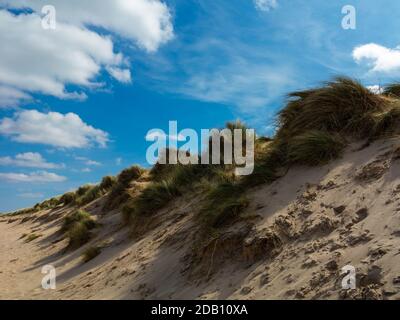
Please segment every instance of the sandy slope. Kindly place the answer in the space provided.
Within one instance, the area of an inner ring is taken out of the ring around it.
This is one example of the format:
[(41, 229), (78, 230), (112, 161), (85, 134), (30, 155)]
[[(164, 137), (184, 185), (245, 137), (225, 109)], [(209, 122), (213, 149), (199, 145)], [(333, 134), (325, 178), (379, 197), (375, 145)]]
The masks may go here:
[[(103, 215), (100, 210), (102, 198), (87, 207), (102, 225), (92, 242), (77, 251), (65, 252), (66, 241), (57, 233), (63, 217), (74, 208), (61, 208), (36, 214), (30, 218), (26, 216), (0, 218), (0, 298), (59, 299), (238, 299), (329, 299), (348, 298), (399, 299), (400, 293), (400, 158), (398, 138), (386, 142), (379, 141), (365, 148), (355, 145), (350, 146), (343, 158), (319, 168), (295, 167), (274, 183), (249, 192), (251, 202), (244, 219), (222, 233), (217, 239), (209, 238), (193, 249), (199, 238), (195, 215), (202, 195), (187, 195), (156, 214), (151, 220), (142, 237), (134, 239), (129, 237), (129, 231), (121, 225), (119, 212), (110, 212)], [(57, 290), (41, 290), (41, 266), (52, 263), (57, 269)], [(340, 269), (350, 264), (357, 268), (357, 290), (342, 291)], [(101, 255), (86, 264), (81, 263), (81, 252), (93, 243), (105, 245)], [(28, 244), (20, 235), (33, 233), (42, 236)]]

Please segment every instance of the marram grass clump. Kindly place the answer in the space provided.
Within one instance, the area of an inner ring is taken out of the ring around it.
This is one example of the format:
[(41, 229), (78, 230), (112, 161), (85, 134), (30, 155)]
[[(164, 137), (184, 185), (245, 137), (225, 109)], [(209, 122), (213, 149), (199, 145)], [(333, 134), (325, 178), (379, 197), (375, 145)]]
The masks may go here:
[(207, 194), (207, 195), (199, 214), (201, 222), (207, 227), (216, 228), (222, 227), (238, 218), (241, 212), (248, 206), (249, 202), (245, 195), (244, 189), (238, 184), (234, 182), (223, 182), (211, 187)]
[(345, 147), (345, 142), (341, 136), (337, 134), (331, 134), (325, 131), (310, 130), (294, 137), (289, 141), (287, 149), (287, 157), (289, 162), (299, 164), (314, 166), (324, 164), (339, 157), (342, 153)]
[(102, 248), (101, 246), (91, 246), (85, 250), (82, 255), (82, 259), (83, 263), (86, 263), (92, 260), (101, 254)]
[(211, 166), (205, 165), (176, 165), (162, 172), (158, 171), (157, 176), (153, 176), (153, 180), (141, 191), (139, 195), (130, 201), (124, 206), (122, 211), (124, 221), (127, 223), (131, 223), (138, 215), (147, 216), (154, 214), (160, 209), (164, 207), (172, 200), (187, 192), (192, 190), (194, 184), (199, 181), (204, 177), (212, 175)]
[(103, 211), (107, 211), (112, 210), (117, 208), (126, 202), (131, 198), (128, 190), (132, 182), (137, 180), (143, 176), (146, 171), (138, 166), (133, 166), (126, 169), (121, 172), (113, 183), (111, 190), (105, 202), (103, 207)]
[(68, 248), (77, 248), (88, 242), (92, 238), (92, 232), (90, 231), (97, 227), (97, 223), (96, 222), (89, 213), (83, 210), (78, 210), (64, 218), (63, 224), (61, 228), (61, 232), (65, 233), (69, 240)]

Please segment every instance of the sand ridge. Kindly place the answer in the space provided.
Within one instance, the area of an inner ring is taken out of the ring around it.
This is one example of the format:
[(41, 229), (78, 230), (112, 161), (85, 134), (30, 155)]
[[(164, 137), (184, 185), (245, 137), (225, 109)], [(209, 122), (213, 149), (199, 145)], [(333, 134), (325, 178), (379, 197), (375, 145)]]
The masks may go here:
[[(320, 167), (292, 167), (286, 175), (272, 183), (249, 191), (250, 203), (243, 220), (221, 232), (218, 238), (204, 241), (201, 250), (193, 251), (199, 236), (195, 217), (202, 195), (188, 194), (178, 199), (152, 217), (151, 225), (140, 237), (132, 238), (128, 229), (122, 225), (119, 210), (104, 213), (100, 210), (104, 196), (85, 207), (101, 225), (90, 243), (74, 251), (66, 251), (67, 242), (59, 232), (63, 218), (75, 208), (68, 207), (13, 217), (0, 217), (0, 299), (396, 299), (400, 298), (400, 166), (397, 139), (377, 141), (366, 148), (359, 144), (351, 144), (342, 158)], [(41, 288), (41, 267), (47, 264), (55, 265), (57, 272), (57, 290), (45, 290)], [(347, 265), (355, 266), (357, 273), (357, 290), (343, 290), (341, 286), (341, 268)], [(81, 254), (87, 247), (101, 243), (103, 248), (100, 255), (86, 264), (82, 262)], [(33, 233), (40, 236), (28, 243), (26, 236)]]

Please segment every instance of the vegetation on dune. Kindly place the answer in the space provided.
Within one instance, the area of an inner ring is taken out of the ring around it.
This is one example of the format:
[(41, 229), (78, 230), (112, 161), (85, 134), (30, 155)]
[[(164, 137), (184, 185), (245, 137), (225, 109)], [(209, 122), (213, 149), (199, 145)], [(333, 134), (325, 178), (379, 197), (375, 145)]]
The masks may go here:
[(64, 205), (68, 205), (74, 203), (76, 199), (76, 193), (74, 192), (68, 192), (61, 196), (59, 203)]
[[(202, 195), (199, 211), (199, 219), (204, 226), (216, 229), (223, 227), (239, 218), (241, 213), (248, 205), (248, 200), (245, 195), (248, 189), (263, 184), (272, 182), (285, 173), (293, 165), (297, 164), (314, 166), (324, 164), (341, 156), (348, 143), (356, 139), (372, 140), (396, 132), (400, 118), (400, 84), (394, 84), (387, 86), (382, 94), (373, 93), (358, 82), (347, 77), (339, 77), (318, 87), (307, 90), (289, 93), (286, 106), (277, 115), (277, 129), (274, 138), (258, 137), (255, 141), (255, 161), (253, 174), (236, 178), (234, 174), (236, 164), (221, 165), (186, 165), (156, 164), (149, 172), (135, 165), (122, 171), (117, 178), (105, 177), (100, 184), (83, 186), (76, 191), (67, 193), (60, 197), (48, 200), (39, 205), (36, 210), (53, 206), (73, 204), (82, 206), (109, 192), (103, 207), (105, 212), (122, 206), (123, 219), (127, 223), (138, 223), (138, 217), (146, 219), (178, 197), (191, 191), (195, 191)], [(95, 227), (95, 222), (86, 214), (78, 211), (65, 221), (63, 228), (69, 235), (71, 243), (75, 245), (87, 241), (91, 229)], [(246, 127), (242, 122), (227, 122), (225, 129), (230, 130), (240, 129), (245, 134)], [(224, 155), (223, 143), (225, 138), (221, 138), (221, 147), (219, 151), (222, 159)], [(242, 149), (246, 144), (246, 135), (242, 134)], [(169, 159), (171, 150), (167, 150), (165, 156)], [(140, 182), (133, 189), (134, 181)], [(210, 139), (209, 147), (211, 156), (212, 152)]]
[[(221, 179), (221, 176), (232, 174), (235, 165), (184, 166), (180, 165), (156, 165), (150, 172), (151, 182), (142, 192), (125, 206), (123, 212), (125, 221), (132, 221), (132, 217), (138, 215), (145, 216), (154, 213), (175, 198), (190, 190), (193, 185), (203, 177), (207, 177), (207, 183), (199, 188), (203, 188), (205, 198), (199, 211), (202, 220), (206, 226), (218, 228), (233, 220), (246, 208), (248, 201), (244, 195), (249, 188), (274, 181), (292, 165), (298, 164), (315, 166), (326, 163), (340, 156), (349, 141), (357, 138), (374, 139), (392, 132), (400, 118), (400, 105), (398, 100), (373, 93), (356, 81), (345, 77), (338, 77), (320, 87), (308, 90), (289, 93), (286, 107), (278, 114), (277, 131), (274, 138), (258, 138), (255, 142), (255, 164), (253, 174), (231, 180)], [(228, 130), (242, 129), (244, 133), (246, 127), (242, 122), (232, 122), (225, 125)], [(245, 146), (245, 134), (241, 145)], [(394, 92), (394, 86), (390, 89)]]
[(92, 260), (101, 254), (102, 247), (98, 246), (91, 246), (85, 250), (82, 255), (82, 259), (83, 263), (86, 263)]
[(91, 229), (92, 230), (97, 227), (97, 223), (95, 221), (89, 213), (83, 210), (78, 210), (64, 218), (63, 224), (61, 228), (61, 232), (65, 233), (69, 240), (69, 248), (76, 248), (81, 246), (89, 241), (92, 235)]
[(288, 161), (291, 163), (295, 163), (309, 165), (313, 166), (314, 165), (324, 164), (340, 156), (345, 147), (345, 142), (338, 134), (330, 134), (324, 131), (311, 130), (303, 133), (291, 139), (288, 145), (287, 152)]
[(138, 196), (130, 200), (123, 208), (123, 218), (126, 223), (132, 222), (136, 215), (151, 215), (166, 205), (173, 199), (191, 190), (194, 184), (202, 179), (203, 177), (212, 175), (212, 166), (206, 165), (182, 165), (178, 164), (173, 166), (169, 165), (169, 167), (157, 172), (157, 174), (152, 173), (152, 180), (141, 192)]
[(27, 235), (24, 237), (22, 238), (26, 239), (24, 241), (25, 243), (29, 243), (37, 239), (42, 236), (42, 235), (34, 233), (30, 233), (32, 234)]
[(400, 84), (398, 83), (394, 83), (387, 85), (383, 90), (383, 94), (390, 97), (400, 98)]
[(126, 169), (121, 172), (116, 179), (112, 184), (111, 190), (103, 206), (103, 210), (106, 211), (112, 210), (117, 208), (130, 199), (130, 196), (128, 190), (132, 182), (138, 180), (145, 173), (144, 169), (137, 166), (133, 166)]
[[(278, 127), (274, 139), (257, 138), (255, 146), (255, 165), (253, 174), (239, 178), (236, 182), (221, 182), (211, 187), (200, 211), (206, 226), (218, 228), (238, 217), (241, 211), (246, 208), (247, 199), (243, 196), (248, 188), (261, 184), (272, 182), (292, 165), (299, 164), (315, 166), (326, 163), (340, 156), (349, 141), (353, 138), (374, 139), (393, 132), (399, 122), (400, 116), (400, 102), (373, 93), (358, 82), (344, 77), (339, 77), (319, 88), (291, 93), (286, 106), (278, 115)], [(392, 95), (400, 87), (391, 86)]]
[(322, 87), (306, 91), (290, 93), (288, 105), (279, 113), (279, 128), (276, 137), (279, 139), (288, 139), (309, 130), (315, 130), (348, 134), (363, 138), (369, 133), (370, 125), (370, 118), (373, 113), (383, 111), (387, 101), (382, 97), (373, 93), (358, 82), (348, 78), (343, 77), (339, 77), (327, 83)]
[(199, 214), (201, 220), (205, 226), (213, 228), (219, 228), (233, 221), (248, 206), (249, 202), (245, 195), (245, 190), (241, 185), (234, 182), (226, 181), (217, 184), (211, 187), (207, 194), (207, 195)]

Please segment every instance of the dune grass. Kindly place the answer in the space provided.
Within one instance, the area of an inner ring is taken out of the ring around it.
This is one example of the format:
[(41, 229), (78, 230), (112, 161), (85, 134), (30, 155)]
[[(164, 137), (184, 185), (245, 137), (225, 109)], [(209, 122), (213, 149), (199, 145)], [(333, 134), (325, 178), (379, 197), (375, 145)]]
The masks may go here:
[(358, 82), (349, 78), (343, 77), (339, 77), (321, 87), (310, 90), (290, 93), (288, 104), (279, 114), (279, 129), (276, 136), (278, 138), (291, 138), (303, 132), (311, 130), (315, 130), (347, 134), (359, 137), (364, 137), (368, 134), (370, 127), (369, 117), (372, 113), (383, 111), (386, 105), (386, 100), (382, 97), (373, 93)]
[(292, 138), (289, 143), (288, 146), (287, 156), (290, 163), (300, 164), (314, 166), (327, 163), (328, 162), (339, 157), (342, 153), (345, 147), (345, 143), (342, 137), (336, 134), (331, 134), (324, 131), (310, 130)]
[(127, 189), (128, 189), (132, 181), (138, 180), (145, 173), (144, 169), (137, 166), (133, 166), (126, 169), (121, 172), (113, 183), (109, 194), (105, 202), (103, 207), (103, 211), (107, 211), (112, 210), (117, 208), (129, 200), (130, 196)]
[(37, 239), (42, 236), (42, 235), (34, 233), (32, 233), (30, 234), (25, 236), (24, 239), (25, 239), (24, 241), (25, 243), (29, 243)]
[(101, 246), (91, 246), (85, 250), (82, 255), (82, 259), (83, 263), (86, 263), (92, 260), (101, 254), (102, 248)]
[(95, 221), (89, 213), (83, 210), (78, 210), (64, 218), (63, 224), (61, 228), (61, 231), (66, 234), (69, 240), (68, 248), (77, 248), (81, 246), (89, 241), (92, 235), (91, 229), (92, 230), (97, 227), (97, 223)]
[(390, 97), (400, 98), (400, 83), (393, 83), (385, 86), (383, 90), (383, 94)]
[(206, 198), (199, 213), (200, 220), (205, 226), (213, 228), (219, 228), (235, 220), (246, 207), (248, 206), (249, 202), (245, 195), (244, 189), (241, 185), (234, 182), (227, 182), (229, 181), (219, 183), (211, 187), (207, 194)]
[(153, 179), (148, 185), (138, 196), (127, 203), (122, 209), (123, 218), (126, 223), (130, 223), (134, 219), (135, 215), (151, 215), (168, 204), (173, 199), (180, 196), (186, 192), (192, 190), (194, 184), (204, 177), (212, 174), (211, 166), (207, 165), (174, 165), (162, 171), (158, 171), (156, 175), (153, 172)]
[(64, 194), (63, 194), (60, 199), (59, 203), (64, 205), (68, 205), (74, 203), (76, 199), (76, 195), (75, 192), (68, 192)]
[[(74, 193), (67, 193), (59, 199), (53, 198), (41, 204), (38, 208), (56, 206), (57, 202), (65, 204), (74, 203), (81, 205), (89, 203), (110, 190), (102, 210), (107, 211), (122, 207), (124, 222), (133, 223), (136, 216), (149, 217), (178, 197), (188, 192), (195, 190), (200, 194), (204, 195), (199, 212), (200, 221), (206, 226), (216, 229), (223, 227), (236, 220), (240, 214), (248, 205), (248, 200), (245, 195), (250, 188), (273, 181), (284, 174), (292, 166), (298, 164), (312, 166), (322, 165), (341, 156), (347, 144), (357, 139), (372, 140), (397, 132), (400, 119), (400, 83), (387, 86), (382, 94), (373, 93), (356, 80), (344, 77), (338, 77), (315, 88), (289, 93), (286, 105), (277, 115), (276, 132), (273, 138), (261, 137), (255, 140), (255, 166), (252, 175), (241, 177), (234, 177), (235, 162), (231, 165), (186, 165), (156, 164), (148, 173), (137, 165), (122, 171), (117, 178), (105, 177), (99, 185), (81, 187)], [(85, 223), (85, 217), (71, 223), (75, 230), (68, 230), (77, 243), (84, 241), (90, 229)], [(133, 181), (145, 182), (143, 189), (132, 195), (129, 190)], [(226, 123), (226, 128), (232, 131), (236, 129), (245, 130), (246, 126), (239, 121)], [(166, 153), (168, 159), (171, 150)]]
[[(200, 211), (206, 226), (217, 228), (224, 226), (227, 222), (232, 221), (246, 208), (246, 199), (244, 195), (249, 188), (262, 184), (272, 182), (282, 174), (289, 166), (299, 164), (312, 166), (321, 165), (339, 157), (343, 152), (348, 142), (352, 139), (375, 139), (394, 132), (398, 126), (400, 118), (400, 102), (371, 92), (357, 81), (344, 77), (338, 77), (322, 86), (308, 90), (289, 93), (287, 106), (278, 114), (277, 131), (273, 139), (260, 139), (256, 140), (254, 172), (250, 175), (240, 178), (238, 182), (232, 183), (221, 182), (210, 189)], [(390, 88), (392, 95), (398, 92), (400, 86)]]

